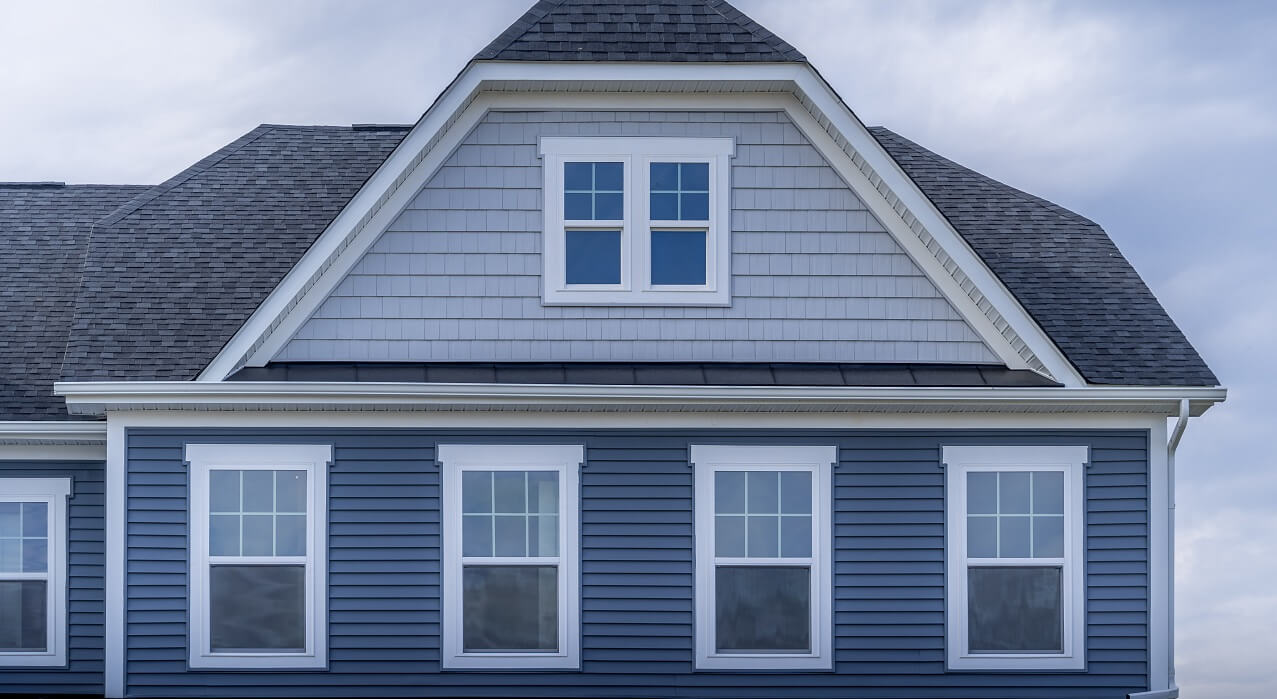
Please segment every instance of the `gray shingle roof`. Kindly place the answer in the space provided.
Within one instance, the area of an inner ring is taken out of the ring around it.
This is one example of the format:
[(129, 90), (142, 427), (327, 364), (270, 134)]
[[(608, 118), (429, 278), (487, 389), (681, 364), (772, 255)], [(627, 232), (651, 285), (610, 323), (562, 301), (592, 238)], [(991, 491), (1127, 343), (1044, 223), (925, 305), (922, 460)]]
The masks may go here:
[(805, 56), (723, 0), (541, 0), (477, 55), (474, 59), (542, 61), (739, 62), (806, 62)]
[(263, 126), (254, 130), (130, 203), (96, 225), (88, 251), (62, 374), (65, 380), (123, 379), (146, 380), (180, 380), (193, 378), (215, 355), (405, 135), (404, 127)]
[(1099, 384), (1216, 386), (1218, 380), (1103, 229), (1092, 221), (1055, 204), (1013, 188), (950, 161), (886, 129), (879, 127), (869, 129), (1026, 309), (1089, 383)]
[(92, 223), (146, 190), (146, 186), (92, 185), (63, 185), (59, 183), (0, 183), (0, 290), (0, 403), (0, 420), (69, 420), (63, 400), (52, 395), (52, 384), (59, 375), (73, 311), (81, 265)]

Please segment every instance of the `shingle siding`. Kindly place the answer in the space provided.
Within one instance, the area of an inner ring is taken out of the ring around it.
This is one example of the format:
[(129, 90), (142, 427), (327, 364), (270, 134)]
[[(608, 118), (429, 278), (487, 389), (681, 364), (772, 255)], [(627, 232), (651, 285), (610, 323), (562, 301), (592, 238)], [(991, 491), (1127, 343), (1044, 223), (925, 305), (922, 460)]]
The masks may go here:
[[(779, 112), (626, 112), (592, 111), (502, 112), (489, 113), (277, 357), (281, 360), (530, 361), (869, 361), (992, 362), (999, 361), (788, 118)], [(543, 306), (541, 299), (542, 172), (536, 146), (540, 137), (575, 135), (698, 136), (735, 138), (731, 191), (732, 303), (730, 308)]]
[[(128, 432), (127, 684), (132, 696), (260, 696), (266, 687), (279, 696), (395, 695), (406, 696), (741, 697), (968, 697), (1082, 697), (1117, 699), (1147, 687), (1148, 528), (1147, 433), (1130, 431), (919, 432), (631, 431), (235, 430), (176, 431), (147, 428)], [(333, 443), (335, 459), (330, 476), (330, 669), (326, 672), (187, 672), (187, 475), (182, 460), (184, 442)], [(1088, 667), (1085, 673), (946, 673), (944, 667), (944, 486), (939, 457), (942, 444), (1088, 444), (1093, 454), (1086, 476)], [(435, 445), (446, 442), (583, 443), (587, 454), (581, 477), (582, 672), (440, 672), (440, 579), (439, 471), (434, 461)], [(840, 454), (834, 477), (835, 673), (725, 673), (693, 671), (693, 472), (687, 461), (690, 443), (836, 444)]]

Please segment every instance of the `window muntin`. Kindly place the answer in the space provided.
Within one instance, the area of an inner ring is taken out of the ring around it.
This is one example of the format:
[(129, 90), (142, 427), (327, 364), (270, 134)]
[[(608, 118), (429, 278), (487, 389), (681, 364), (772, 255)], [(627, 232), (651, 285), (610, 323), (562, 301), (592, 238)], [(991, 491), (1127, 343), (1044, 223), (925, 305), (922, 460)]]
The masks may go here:
[(579, 595), (577, 537), (577, 472), (584, 452), (579, 445), (440, 445), (438, 459), (443, 464), (444, 570), (444, 665), (450, 668), (573, 668), (579, 666)]
[(66, 664), (66, 554), (67, 524), (66, 501), (70, 493), (70, 480), (65, 478), (0, 478), (0, 667), (57, 666)]
[(697, 570), (697, 664), (704, 669), (829, 669), (832, 665), (830, 548), (831, 472), (836, 453), (833, 447), (692, 446), (696, 472)]
[(564, 219), (570, 221), (620, 221), (624, 219), (624, 162), (586, 162), (570, 161), (564, 163)]

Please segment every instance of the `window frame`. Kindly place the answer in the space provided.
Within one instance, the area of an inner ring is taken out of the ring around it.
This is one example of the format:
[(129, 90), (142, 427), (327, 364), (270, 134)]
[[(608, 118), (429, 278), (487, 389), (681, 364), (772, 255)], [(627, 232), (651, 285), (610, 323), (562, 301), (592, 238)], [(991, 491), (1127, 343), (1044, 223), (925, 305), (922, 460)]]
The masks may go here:
[[(946, 477), (946, 627), (947, 667), (951, 670), (1084, 670), (1086, 665), (1085, 505), (1084, 474), (1090, 457), (1088, 446), (943, 446), (942, 456)], [(1061, 563), (1061, 626), (1063, 651), (1059, 653), (973, 653), (969, 652), (967, 571), (971, 567), (1038, 567), (1055, 564), (1056, 558), (989, 558), (967, 559), (967, 474), (974, 472), (1029, 472), (1033, 471), (1058, 471), (1064, 474), (1064, 553)]]
[[(190, 469), (190, 530), (188, 667), (192, 669), (326, 669), (328, 652), (328, 543), (328, 467), (332, 460), (332, 445), (322, 444), (188, 444), (184, 453)], [(306, 631), (306, 650), (301, 653), (271, 652), (215, 652), (211, 649), (210, 596), (210, 572), (215, 558), (250, 564), (257, 562), (269, 566), (268, 559), (281, 565), (303, 563), (306, 567)], [(307, 477), (307, 554), (303, 557), (213, 557), (209, 556), (210, 474), (212, 470), (306, 470)]]
[[(581, 632), (580, 617), (579, 472), (584, 460), (584, 446), (533, 444), (509, 445), (472, 444), (439, 444), (435, 456), (441, 467), (442, 588), (441, 601), (442, 623), (442, 668), (448, 670), (489, 669), (546, 669), (575, 670), (580, 668)], [(558, 565), (559, 649), (556, 653), (534, 652), (468, 652), (464, 650), (463, 589), (462, 576), (465, 558), (462, 554), (462, 473), (466, 471), (535, 471), (557, 471), (559, 483), (559, 551), (557, 557), (480, 557), (481, 563), (552, 564)]]
[(43, 478), (17, 478), (1, 477), (0, 482), (0, 501), (47, 503), (47, 564), (45, 573), (0, 573), (0, 581), (46, 581), (46, 647), (44, 651), (0, 651), (0, 667), (12, 668), (65, 666), (67, 662), (68, 630), (67, 620), (68, 556), (68, 499), (71, 494), (71, 479), (65, 477)]
[[(539, 144), (543, 174), (542, 300), (545, 305), (593, 305), (626, 306), (658, 305), (687, 306), (730, 306), (730, 161), (736, 149), (733, 137), (541, 137)], [(623, 208), (625, 219), (618, 221), (565, 221), (563, 209), (563, 167), (565, 162), (623, 162)], [(663, 221), (650, 219), (650, 166), (651, 162), (707, 163), (709, 167), (708, 221)], [(612, 285), (570, 285), (566, 283), (565, 230), (569, 228), (588, 230), (621, 230), (621, 284)], [(663, 230), (706, 230), (706, 283), (702, 285), (653, 285), (651, 281), (651, 228)]]
[[(696, 668), (702, 670), (791, 670), (828, 671), (833, 669), (833, 589), (832, 472), (837, 460), (837, 446), (793, 446), (717, 445), (692, 444), (689, 455), (695, 471), (694, 517), (695, 521), (695, 630)], [(715, 474), (719, 471), (808, 471), (812, 473), (812, 555), (809, 561), (792, 558), (732, 558), (720, 564), (715, 555)], [(763, 566), (810, 565), (811, 652), (804, 654), (770, 653), (720, 653), (716, 651), (716, 566), (741, 564)]]

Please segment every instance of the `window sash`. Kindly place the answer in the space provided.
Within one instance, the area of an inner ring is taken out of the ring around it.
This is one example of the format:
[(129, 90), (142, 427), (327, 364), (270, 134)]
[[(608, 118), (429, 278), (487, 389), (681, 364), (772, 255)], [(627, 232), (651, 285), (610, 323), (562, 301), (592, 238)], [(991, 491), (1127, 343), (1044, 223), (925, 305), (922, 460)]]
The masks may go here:
[(44, 571), (0, 573), (0, 581), (13, 582), (45, 582), (45, 649), (29, 651), (23, 650), (0, 651), (0, 667), (54, 667), (66, 665), (67, 659), (68, 634), (66, 605), (68, 580), (67, 567), (69, 522), (67, 500), (71, 491), (70, 478), (4, 478), (0, 479), (0, 502), (29, 503), (46, 503), (46, 565)]

